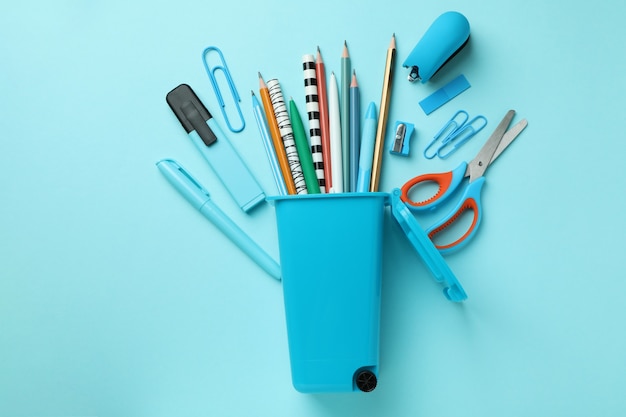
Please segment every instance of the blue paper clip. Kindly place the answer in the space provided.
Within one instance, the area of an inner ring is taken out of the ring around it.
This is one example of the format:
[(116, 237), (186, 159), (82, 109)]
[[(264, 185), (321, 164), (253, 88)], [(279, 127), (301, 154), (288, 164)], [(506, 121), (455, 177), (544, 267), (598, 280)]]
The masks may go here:
[[(436, 135), (424, 151), (424, 155), (427, 159), (431, 159), (437, 156), (443, 159), (447, 158), (453, 153), (462, 145), (484, 128), (487, 124), (487, 119), (481, 115), (475, 117), (468, 121), (469, 117), (468, 113), (460, 109), (442, 128)], [(430, 154), (426, 154), (432, 146), (441, 139), (441, 143), (434, 153)], [(445, 152), (443, 151), (451, 147), (451, 149)], [(459, 120), (456, 119), (460, 116)]]
[[(425, 149), (423, 153), (425, 158), (430, 159), (434, 158), (441, 147), (443, 147), (448, 139), (450, 137), (470, 118), (467, 112), (463, 110), (458, 110), (454, 115), (440, 130), (434, 137), (433, 139)], [(429, 155), (427, 153), (429, 150), (439, 139), (443, 139), (441, 141), (442, 145), (438, 148), (437, 148), (433, 154)], [(461, 116), (461, 119), (457, 121), (457, 117)]]
[[(437, 154), (440, 158), (445, 159), (457, 150), (457, 149), (485, 127), (487, 123), (487, 119), (480, 114), (468, 122), (463, 126), (455, 131), (451, 137), (438, 149)], [(452, 145), (452, 149), (444, 153), (443, 150)], [(474, 124), (478, 122), (478, 126)]]
[[(239, 104), (241, 100), (231, 76), (222, 53), (220, 49), (214, 46), (208, 46), (203, 52), (202, 57), (204, 66), (218, 100), (224, 119), (229, 130), (235, 133), (241, 132), (245, 126), (245, 121)], [(226, 107), (215, 76), (215, 72), (219, 70), (222, 71), (228, 83), (239, 117), (241, 125), (239, 128), (233, 128), (228, 118), (225, 107)], [(217, 65), (210, 69), (207, 60), (207, 54), (212, 51), (217, 52), (221, 61), (221, 65)]]

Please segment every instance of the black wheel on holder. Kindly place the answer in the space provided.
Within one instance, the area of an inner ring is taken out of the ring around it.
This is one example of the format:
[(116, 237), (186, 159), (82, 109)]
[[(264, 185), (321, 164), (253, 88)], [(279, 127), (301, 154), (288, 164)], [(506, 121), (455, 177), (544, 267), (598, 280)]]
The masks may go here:
[(368, 370), (361, 370), (356, 376), (356, 384), (359, 389), (364, 392), (371, 392), (376, 388), (377, 384), (377, 379), (376, 375), (372, 372)]

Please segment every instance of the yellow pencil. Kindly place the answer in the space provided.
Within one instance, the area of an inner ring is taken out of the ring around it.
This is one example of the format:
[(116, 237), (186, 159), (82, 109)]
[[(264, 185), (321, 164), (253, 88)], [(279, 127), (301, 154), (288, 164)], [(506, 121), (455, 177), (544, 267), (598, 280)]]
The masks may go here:
[(259, 72), (259, 86), (260, 94), (268, 123), (269, 128), (278, 162), (284, 179), (288, 194), (292, 195), (296, 195), (296, 189), (292, 174), (290, 170), (286, 153), (278, 125), (270, 98), (268, 87), (263, 80), (261, 75)]
[(375, 144), (370, 186), (370, 191), (374, 192), (378, 191), (384, 144), (386, 127), (393, 77), (393, 67), (395, 58), (396, 50), (395, 34), (394, 34), (387, 52), (386, 63), (379, 113)]

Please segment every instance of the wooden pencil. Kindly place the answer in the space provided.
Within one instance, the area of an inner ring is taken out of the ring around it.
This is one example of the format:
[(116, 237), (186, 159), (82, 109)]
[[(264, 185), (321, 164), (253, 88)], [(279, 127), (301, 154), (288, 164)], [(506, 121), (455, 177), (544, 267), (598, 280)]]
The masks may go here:
[(395, 33), (392, 37), (387, 53), (385, 70), (381, 98), (379, 109), (379, 113), (374, 152), (371, 177), (370, 190), (372, 192), (378, 191), (381, 169), (387, 119), (389, 109), (390, 99), (393, 77), (393, 69), (396, 51)]

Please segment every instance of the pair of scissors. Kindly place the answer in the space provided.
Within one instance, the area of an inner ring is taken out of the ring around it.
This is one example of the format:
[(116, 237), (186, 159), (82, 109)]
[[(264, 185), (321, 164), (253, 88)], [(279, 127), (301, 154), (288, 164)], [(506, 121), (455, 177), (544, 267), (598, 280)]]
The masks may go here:
[[(432, 211), (437, 209), (450, 198), (461, 185), (464, 179), (469, 177), (469, 181), (465, 187), (458, 203), (452, 210), (439, 221), (425, 231), (432, 241), (435, 236), (455, 223), (465, 211), (470, 210), (474, 213), (471, 224), (462, 236), (450, 243), (440, 245), (434, 244), (442, 254), (450, 253), (463, 247), (474, 237), (482, 218), (482, 208), (480, 200), (481, 189), (485, 181), (484, 174), (487, 168), (512, 142), (527, 125), (525, 118), (507, 130), (515, 114), (515, 110), (509, 110), (505, 116), (482, 148), (470, 163), (463, 162), (452, 171), (441, 173), (419, 175), (405, 183), (401, 189), (401, 200), (413, 211)], [(430, 198), (420, 201), (413, 201), (408, 194), (418, 186), (427, 183), (435, 183), (439, 190)]]

